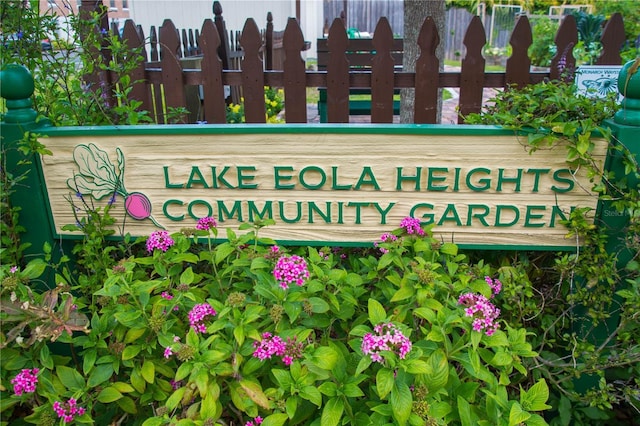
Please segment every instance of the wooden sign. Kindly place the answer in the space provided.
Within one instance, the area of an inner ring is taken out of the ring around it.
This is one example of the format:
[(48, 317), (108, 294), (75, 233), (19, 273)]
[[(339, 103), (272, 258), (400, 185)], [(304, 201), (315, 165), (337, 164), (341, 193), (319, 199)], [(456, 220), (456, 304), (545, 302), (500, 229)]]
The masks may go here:
[[(54, 154), (41, 159), (56, 234), (65, 236), (62, 226), (76, 222), (85, 205), (102, 206), (109, 204), (119, 232), (142, 236), (162, 228), (172, 232), (194, 227), (198, 218), (212, 215), (218, 222), (218, 227), (237, 230), (241, 224), (269, 218), (276, 223), (261, 230), (261, 235), (292, 244), (366, 245), (379, 240), (381, 234), (397, 228), (404, 216), (418, 217), (424, 225), (435, 224), (434, 234), (444, 242), (454, 242), (464, 247), (553, 249), (574, 246), (576, 241), (565, 239), (567, 230), (561, 223), (575, 207), (597, 207), (597, 197), (590, 191), (592, 185), (581, 170), (575, 173), (565, 164), (565, 146), (530, 153), (524, 137), (518, 137), (510, 131), (482, 126), (361, 126), (250, 125), (244, 126), (156, 126), (128, 128), (97, 128), (51, 129), (42, 141)], [(606, 141), (596, 141), (598, 157), (604, 161)]]

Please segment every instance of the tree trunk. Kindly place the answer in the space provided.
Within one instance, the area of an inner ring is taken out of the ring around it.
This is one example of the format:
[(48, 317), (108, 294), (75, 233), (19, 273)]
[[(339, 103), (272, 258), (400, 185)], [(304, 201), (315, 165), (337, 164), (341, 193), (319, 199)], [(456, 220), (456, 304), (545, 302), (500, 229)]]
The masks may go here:
[[(404, 0), (404, 39), (403, 70), (407, 72), (414, 72), (417, 59), (420, 53), (420, 49), (417, 43), (417, 39), (424, 21), (429, 15), (433, 18), (436, 24), (438, 33), (441, 39), (444, 40), (445, 22), (445, 0)], [(413, 123), (415, 94), (414, 89), (401, 89), (401, 100), (400, 123)], [(440, 71), (444, 70), (444, 45), (442, 41), (435, 52), (440, 62)], [(441, 89), (439, 90), (438, 113), (438, 122), (440, 122), (442, 102)]]

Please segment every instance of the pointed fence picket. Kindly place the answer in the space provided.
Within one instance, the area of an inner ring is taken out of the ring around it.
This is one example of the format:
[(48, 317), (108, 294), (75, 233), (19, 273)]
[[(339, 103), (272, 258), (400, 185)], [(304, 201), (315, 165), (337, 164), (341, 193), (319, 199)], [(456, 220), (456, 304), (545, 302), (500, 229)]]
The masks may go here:
[[(325, 71), (307, 70), (301, 56), (306, 47), (303, 34), (297, 20), (289, 19), (280, 41), (284, 57), (282, 70), (274, 70), (270, 52), (273, 35), (266, 37), (252, 18), (247, 19), (242, 33), (235, 41), (240, 44), (240, 67), (232, 70), (230, 43), (221, 10), (214, 7), (215, 21), (205, 20), (197, 38), (199, 67), (184, 66), (185, 60), (182, 56), (184, 46), (178, 31), (170, 20), (165, 20), (157, 37), (153, 28), (148, 42), (151, 54), (147, 58), (144, 34), (130, 20), (124, 25), (123, 38), (130, 47), (143, 47), (143, 62), (130, 75), (136, 82), (130, 96), (142, 102), (141, 108), (152, 112), (159, 123), (171, 122), (171, 110), (187, 107), (186, 90), (187, 86), (199, 86), (199, 119), (212, 123), (226, 123), (225, 87), (239, 91), (243, 97), (246, 123), (265, 123), (264, 86), (284, 88), (285, 97), (285, 121), (291, 123), (306, 122), (306, 88), (322, 88), (327, 90), (328, 123), (349, 123), (349, 89), (368, 89), (371, 94), (371, 123), (389, 123), (393, 121), (393, 94), (400, 88), (415, 88), (414, 122), (419, 123), (436, 123), (438, 88), (459, 88), (459, 110), (462, 115), (481, 111), (484, 88), (507, 88), (511, 85), (519, 86), (561, 77), (562, 64), (569, 69), (575, 67), (574, 48), (578, 40), (576, 22), (573, 16), (565, 16), (555, 38), (557, 52), (548, 71), (532, 71), (527, 51), (532, 42), (531, 27), (526, 15), (519, 18), (511, 36), (512, 56), (507, 60), (505, 72), (485, 72), (485, 61), (482, 51), (486, 41), (485, 30), (479, 17), (471, 20), (464, 38), (466, 50), (460, 71), (440, 73), (435, 51), (441, 38), (431, 17), (426, 19), (418, 36), (419, 54), (415, 71), (405, 71), (394, 67), (394, 41), (392, 28), (384, 17), (379, 20), (372, 42), (374, 47), (367, 67), (355, 69), (346, 56), (350, 44), (358, 42), (347, 38), (343, 21), (339, 17), (332, 23), (328, 36), (329, 60)], [(625, 39), (622, 15), (614, 14), (604, 28), (601, 40), (604, 49), (596, 64), (605, 65), (621, 65), (620, 49)], [(104, 83), (117, 80), (113, 76)]]

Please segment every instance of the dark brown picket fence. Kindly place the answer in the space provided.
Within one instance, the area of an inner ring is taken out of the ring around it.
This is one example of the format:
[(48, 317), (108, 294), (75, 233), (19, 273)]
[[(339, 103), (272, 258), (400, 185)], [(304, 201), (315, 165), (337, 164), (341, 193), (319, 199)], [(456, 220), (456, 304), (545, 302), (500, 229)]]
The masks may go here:
[[(159, 31), (160, 54), (149, 56), (132, 75), (132, 80), (137, 81), (130, 96), (143, 102), (141, 108), (158, 112), (157, 119), (161, 124), (166, 121), (163, 112), (172, 107), (195, 108), (187, 100), (189, 91), (197, 93), (196, 118), (211, 123), (225, 123), (227, 99), (225, 85), (241, 92), (244, 100), (245, 119), (247, 123), (265, 123), (264, 86), (284, 88), (285, 101), (284, 118), (287, 123), (304, 123), (308, 122), (306, 88), (326, 88), (329, 123), (349, 122), (348, 100), (350, 88), (366, 88), (371, 90), (371, 123), (393, 123), (393, 91), (402, 88), (415, 88), (414, 123), (437, 123), (438, 88), (459, 88), (459, 110), (462, 115), (481, 111), (484, 88), (506, 88), (512, 85), (520, 86), (560, 77), (559, 61), (563, 58), (568, 68), (576, 67), (573, 49), (578, 41), (576, 22), (572, 15), (565, 17), (555, 37), (557, 52), (548, 71), (532, 71), (527, 51), (532, 42), (531, 26), (526, 15), (519, 18), (511, 35), (512, 56), (507, 60), (505, 72), (485, 72), (485, 60), (481, 52), (486, 43), (486, 32), (479, 17), (473, 18), (465, 34), (464, 43), (466, 50), (459, 72), (440, 72), (435, 50), (441, 40), (431, 16), (424, 21), (418, 39), (420, 52), (414, 72), (398, 70), (391, 54), (394, 45), (393, 32), (386, 18), (379, 19), (372, 42), (376, 50), (369, 71), (350, 70), (346, 54), (350, 41), (347, 37), (343, 21), (338, 18), (332, 24), (328, 35), (329, 57), (327, 69), (319, 71), (307, 70), (300, 53), (308, 47), (298, 22), (293, 18), (289, 19), (280, 41), (282, 69), (276, 71), (273, 66), (273, 30), (270, 37), (261, 32), (253, 18), (248, 18), (237, 41), (242, 50), (234, 55), (240, 66), (230, 66), (232, 52), (222, 15), (216, 15), (215, 20), (206, 19), (199, 33), (197, 45), (199, 55), (188, 58), (182, 58), (181, 39), (171, 20), (165, 20)], [(625, 40), (622, 16), (614, 13), (604, 28), (601, 40), (603, 49), (597, 65), (621, 65), (620, 49)], [(123, 37), (132, 48), (145, 47), (149, 42), (130, 19), (124, 26)], [(106, 77), (115, 82), (114, 76)]]

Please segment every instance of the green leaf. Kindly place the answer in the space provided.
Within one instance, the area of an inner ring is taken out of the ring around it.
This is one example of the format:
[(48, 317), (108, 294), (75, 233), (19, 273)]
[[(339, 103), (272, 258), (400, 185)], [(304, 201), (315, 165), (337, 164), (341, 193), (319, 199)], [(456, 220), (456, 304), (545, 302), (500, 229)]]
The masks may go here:
[(549, 389), (544, 379), (541, 379), (527, 391), (521, 390), (520, 402), (524, 410), (529, 411), (541, 411), (553, 408), (546, 404), (549, 397)]
[(548, 426), (548, 424), (544, 419), (542, 416), (535, 414), (531, 414), (531, 417), (526, 421), (526, 425), (529, 426)]
[(344, 404), (343, 400), (335, 397), (328, 400), (322, 412), (320, 426), (337, 426), (340, 422), (344, 409)]
[(391, 392), (393, 388), (395, 378), (394, 377), (394, 371), (388, 368), (382, 368), (377, 372), (376, 377), (376, 388), (378, 395), (380, 399), (384, 399)]
[(238, 347), (242, 346), (244, 342), (245, 338), (245, 332), (243, 327), (241, 326), (235, 326), (233, 330), (233, 334), (236, 341), (238, 343)]
[(324, 300), (318, 297), (312, 297), (308, 299), (308, 301), (311, 306), (311, 311), (314, 313), (324, 313), (330, 310), (330, 305)]
[(201, 394), (205, 394), (208, 386), (209, 380), (209, 374), (206, 368), (202, 368), (196, 372), (190, 379), (195, 383), (198, 390)]
[(132, 370), (130, 380), (132, 385), (135, 389), (136, 391), (143, 394), (146, 388), (146, 383), (142, 377), (140, 373), (140, 369), (137, 367)]
[(419, 374), (430, 374), (432, 370), (427, 362), (417, 359), (412, 359), (404, 361), (404, 365), (408, 373), (416, 375)]
[(131, 414), (136, 414), (137, 412), (137, 406), (133, 399), (127, 396), (123, 396), (123, 397), (117, 400), (116, 402), (119, 407), (125, 412)]
[(426, 384), (432, 393), (446, 386), (448, 381), (449, 369), (448, 361), (445, 354), (442, 350), (437, 350), (430, 355), (427, 361), (428, 366), (432, 370), (431, 373), (426, 376)]
[(498, 351), (494, 356), (491, 361), (490, 364), (497, 367), (510, 365), (513, 361), (513, 357), (509, 354), (506, 352), (502, 351)]
[(325, 370), (332, 370), (335, 366), (338, 361), (340, 355), (336, 350), (330, 347), (325, 346), (321, 346), (316, 349), (313, 355), (312, 362), (315, 366)]
[(47, 266), (46, 262), (42, 259), (38, 258), (37, 259), (31, 260), (25, 268), (20, 274), (21, 277), (31, 280), (38, 278), (43, 274)]
[(148, 330), (148, 328), (138, 327), (140, 328), (132, 328), (128, 330), (126, 334), (124, 339), (124, 343), (129, 344), (138, 341)]
[(372, 364), (372, 359), (368, 356), (366, 356), (361, 358), (356, 369), (356, 373), (354, 374), (357, 376), (363, 372)]
[(354, 383), (349, 383), (345, 385), (344, 384), (343, 391), (344, 395), (348, 397), (358, 397), (363, 396), (365, 395), (358, 385)]
[(225, 243), (218, 245), (215, 250), (215, 263), (217, 264), (223, 261), (224, 260), (235, 251), (235, 249), (229, 242), (225, 242)]
[(186, 388), (184, 387), (180, 387), (182, 388), (178, 388), (169, 398), (168, 397), (165, 404), (168, 410), (174, 410), (178, 405), (181, 401), (183, 397), (186, 390)]
[(148, 419), (143, 422), (142, 426), (162, 426), (165, 424), (165, 420), (161, 418), (157, 417), (153, 417)]
[(141, 370), (141, 374), (145, 381), (150, 384), (154, 383), (155, 379), (155, 366), (153, 362), (148, 360), (145, 360), (142, 366)]
[(386, 320), (387, 316), (384, 308), (381, 303), (374, 299), (370, 298), (368, 301), (368, 310), (369, 320), (371, 324), (375, 325), (382, 322)]
[(192, 267), (189, 267), (181, 274), (180, 279), (180, 284), (185, 285), (190, 285), (194, 280), (194, 273)]
[(289, 418), (287, 414), (283, 413), (275, 413), (270, 415), (263, 419), (261, 426), (281, 426), (285, 424)]
[(113, 384), (112, 382), (112, 387), (122, 393), (130, 393), (135, 391), (135, 389), (130, 384), (123, 382), (114, 382)]
[(325, 381), (318, 386), (318, 391), (327, 396), (332, 397), (336, 396), (337, 392), (337, 384), (331, 381)]
[(98, 401), (104, 403), (110, 403), (118, 400), (124, 396), (120, 392), (112, 387), (109, 387), (102, 389), (97, 398)]
[[(47, 345), (43, 345), (40, 351), (40, 362), (42, 366), (48, 369), (52, 369), (54, 368), (54, 364), (53, 359), (51, 355), (49, 347)], [(95, 349), (93, 352), (96, 353)]]
[(561, 396), (559, 402), (558, 409), (560, 420), (561, 426), (569, 426), (572, 418), (572, 409), (570, 400), (566, 396)]
[(391, 302), (395, 302), (403, 300), (410, 298), (415, 294), (414, 289), (411, 285), (407, 285), (402, 287), (391, 297)]
[[(85, 352), (82, 356), (82, 372), (86, 375), (92, 370), (96, 363), (96, 359), (98, 356), (98, 351), (94, 348)], [(44, 346), (45, 348), (48, 346)]]
[(288, 371), (280, 369), (272, 369), (272, 373), (274, 376), (280, 387), (286, 391), (292, 386), (293, 382), (291, 375)]
[(289, 418), (293, 418), (294, 417), (296, 412), (299, 405), (299, 399), (297, 395), (293, 395), (286, 399), (285, 408), (286, 413)]
[(458, 414), (460, 418), (461, 424), (463, 426), (475, 426), (471, 414), (471, 409), (469, 403), (465, 399), (460, 396), (457, 397)]
[(299, 393), (302, 398), (309, 401), (318, 407), (322, 407), (322, 395), (318, 388), (314, 386), (306, 386), (301, 389)]
[(85, 383), (84, 379), (80, 373), (74, 369), (63, 365), (58, 365), (56, 368), (56, 374), (60, 380), (63, 385), (69, 390), (74, 392), (78, 391), (82, 391), (85, 387)]
[(174, 380), (178, 381), (182, 380), (187, 377), (191, 373), (193, 366), (191, 363), (182, 363), (178, 368), (176, 372), (176, 375)]
[(270, 407), (269, 400), (262, 390), (260, 384), (243, 379), (239, 381), (241, 387), (249, 398), (257, 405), (265, 409), (269, 409)]
[(513, 402), (509, 415), (509, 421), (508, 426), (516, 426), (524, 422), (530, 418), (531, 414), (523, 410), (521, 406), (518, 402)]
[(122, 353), (122, 360), (126, 361), (132, 359), (138, 355), (142, 349), (140, 345), (132, 345), (125, 347), (125, 348)]
[(406, 383), (395, 381), (393, 389), (392, 389), (389, 401), (392, 409), (393, 416), (401, 426), (406, 424), (411, 414), (412, 404), (413, 402), (411, 392)]
[(217, 411), (216, 397), (208, 392), (203, 399), (201, 404), (200, 411), (200, 417), (204, 419), (214, 418)]
[(447, 402), (435, 402), (430, 408), (429, 412), (432, 417), (436, 418), (443, 418), (453, 411), (451, 405)]
[(114, 373), (113, 364), (109, 363), (107, 364), (97, 365), (92, 371), (89, 377), (87, 382), (87, 386), (91, 388), (95, 387), (103, 383), (108, 381)]
[(440, 248), (440, 252), (444, 254), (448, 254), (454, 256), (458, 254), (458, 247), (456, 244), (452, 243), (444, 243)]

